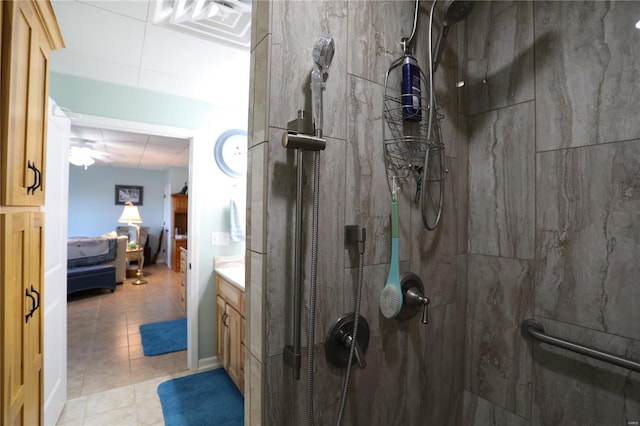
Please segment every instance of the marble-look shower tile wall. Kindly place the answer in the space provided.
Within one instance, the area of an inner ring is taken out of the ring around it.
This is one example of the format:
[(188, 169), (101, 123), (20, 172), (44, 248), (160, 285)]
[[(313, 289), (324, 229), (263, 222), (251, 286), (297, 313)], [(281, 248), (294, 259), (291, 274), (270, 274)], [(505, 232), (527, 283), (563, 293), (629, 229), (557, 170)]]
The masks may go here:
[[(442, 131), (447, 151), (446, 164), (450, 172), (446, 184), (445, 215), (436, 233), (423, 229), (418, 208), (410, 201), (415, 191), (414, 181), (401, 182), (400, 202), (401, 242), (401, 270), (417, 273), (424, 282), (427, 296), (431, 298), (428, 327), (421, 324), (419, 315), (407, 323), (382, 318), (377, 303), (389, 269), (390, 245), (390, 196), (384, 167), (382, 137), (384, 75), (390, 63), (401, 55), (399, 40), (411, 33), (415, 1), (254, 1), (251, 81), (249, 214), (247, 307), (245, 386), (246, 425), (297, 425), (306, 424), (307, 336), (308, 291), (310, 280), (310, 236), (313, 153), (305, 153), (304, 214), (304, 291), (301, 381), (293, 381), (291, 369), (283, 363), (283, 346), (292, 343), (292, 283), (295, 211), (295, 153), (280, 146), (288, 122), (296, 117), (300, 108), (310, 112), (309, 75), (313, 65), (311, 51), (317, 35), (328, 34), (335, 39), (336, 50), (324, 90), (324, 134), (328, 143), (321, 155), (320, 223), (314, 400), (316, 425), (336, 424), (343, 371), (327, 364), (323, 344), (331, 323), (353, 309), (358, 263), (353, 249), (344, 248), (344, 225), (357, 224), (367, 229), (362, 315), (368, 320), (371, 332), (366, 369), (354, 368), (344, 425), (390, 426), (459, 425), (462, 405), (464, 328), (466, 283), (466, 240), (467, 183), (466, 117), (458, 114), (456, 34), (453, 30), (436, 81), (446, 116)], [(425, 68), (427, 1), (421, 7), (416, 56)], [(399, 85), (397, 75), (391, 77), (394, 87)]]
[(521, 321), (532, 316), (541, 321), (548, 333), (640, 360), (640, 289), (638, 285), (640, 246), (640, 102), (637, 79), (640, 66), (640, 31), (633, 26), (640, 18), (640, 3), (620, 1), (559, 1), (511, 2), (479, 2), (466, 24), (466, 67), (469, 131), (469, 252), (464, 412), (463, 425), (628, 425), (640, 421), (640, 375), (521, 338), (519, 328)]

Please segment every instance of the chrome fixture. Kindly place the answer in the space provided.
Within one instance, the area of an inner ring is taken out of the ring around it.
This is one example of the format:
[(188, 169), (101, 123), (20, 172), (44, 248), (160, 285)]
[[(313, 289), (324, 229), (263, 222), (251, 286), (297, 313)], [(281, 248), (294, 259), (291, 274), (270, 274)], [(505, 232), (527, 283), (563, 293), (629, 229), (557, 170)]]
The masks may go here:
[[(353, 337), (353, 328), (356, 318), (354, 313), (348, 313), (337, 320), (331, 327), (325, 343), (325, 353), (329, 362), (336, 367), (341, 368), (345, 368), (350, 365), (356, 364), (362, 369), (366, 368), (366, 352), (368, 348), (370, 333), (367, 321), (364, 317), (358, 316), (359, 328), (356, 341)], [(353, 346), (353, 356), (350, 360), (350, 351)]]
[(313, 50), (313, 58), (315, 66), (311, 74), (312, 110), (314, 133), (315, 137), (322, 137), (323, 113), (323, 108), (322, 91), (325, 87), (324, 80), (324, 76), (327, 72), (334, 56), (335, 46), (333, 38), (325, 36), (320, 36), (314, 45)]
[(358, 254), (358, 279), (356, 288), (354, 312), (343, 315), (332, 326), (325, 342), (325, 353), (329, 362), (340, 368), (346, 368), (343, 375), (341, 396), (337, 422), (337, 426), (341, 426), (345, 409), (352, 364), (356, 361), (360, 368), (366, 368), (366, 360), (365, 356), (369, 340), (369, 328), (366, 319), (360, 316), (362, 296), (365, 245), (366, 237), (366, 229), (356, 225), (347, 225), (345, 229), (345, 248), (356, 246)]
[(475, 1), (451, 0), (447, 0), (444, 4), (444, 17), (440, 34), (436, 47), (436, 54), (433, 63), (433, 72), (435, 72), (441, 58), (449, 31), (451, 25), (459, 22), (465, 19), (472, 11), (475, 5)]
[(635, 372), (640, 372), (640, 363), (608, 352), (599, 350), (546, 334), (544, 326), (538, 320), (528, 319), (522, 322), (521, 327), (521, 333), (525, 338), (529, 338), (576, 353), (631, 370)]
[(282, 144), (285, 148), (297, 150), (296, 208), (294, 278), (293, 304), (294, 308), (293, 344), (284, 347), (284, 362), (292, 367), (294, 380), (299, 380), (300, 376), (301, 356), (300, 347), (302, 292), (302, 193), (304, 172), (303, 163), (303, 150), (314, 151), (313, 208), (312, 216), (311, 261), (308, 320), (307, 405), (308, 425), (313, 426), (313, 385), (314, 351), (316, 312), (318, 238), (319, 204), (320, 153), (325, 147), (325, 141), (322, 137), (322, 91), (325, 87), (323, 79), (331, 63), (334, 53), (334, 42), (331, 37), (320, 36), (313, 47), (314, 68), (311, 74), (312, 116), (313, 133), (310, 133), (310, 127), (303, 111), (299, 111), (297, 118), (288, 123), (288, 131), (283, 136)]
[(402, 276), (401, 281), (401, 285), (403, 296), (403, 304), (401, 310), (396, 319), (405, 321), (411, 319), (422, 309), (422, 316), (421, 320), (422, 324), (428, 324), (428, 306), (431, 300), (424, 295), (424, 287), (420, 278), (414, 273), (407, 273)]

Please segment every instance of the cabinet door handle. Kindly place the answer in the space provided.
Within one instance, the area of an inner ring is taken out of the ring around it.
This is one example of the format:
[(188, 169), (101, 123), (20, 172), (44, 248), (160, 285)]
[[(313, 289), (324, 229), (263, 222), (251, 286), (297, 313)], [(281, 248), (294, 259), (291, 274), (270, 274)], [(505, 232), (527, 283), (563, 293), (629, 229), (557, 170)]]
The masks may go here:
[(34, 173), (34, 180), (33, 184), (28, 187), (27, 190), (27, 195), (33, 194), (35, 192), (35, 188), (37, 187), (38, 180), (38, 176), (36, 170), (35, 165), (28, 160), (27, 165), (28, 165), (28, 169), (32, 170)]
[(34, 287), (32, 283), (31, 285), (31, 291), (33, 294), (34, 292), (37, 297), (37, 299), (35, 303), (35, 307), (33, 308), (33, 312), (35, 312), (40, 306), (40, 294)]
[(31, 295), (29, 289), (25, 289), (26, 298), (27, 297), (29, 297), (32, 301), (32, 306), (30, 311), (25, 317), (25, 323), (28, 323), (29, 318), (31, 318), (35, 310), (36, 302), (35, 298)]
[(31, 194), (31, 195), (35, 194), (35, 190), (42, 186), (42, 174), (40, 170), (36, 167), (35, 162), (31, 163), (33, 162), (28, 161), (28, 168), (34, 172), (34, 180), (33, 184), (28, 187), (27, 190), (27, 194)]
[(32, 190), (32, 194), (34, 194), (36, 189), (40, 188), (42, 185), (42, 174), (40, 170), (35, 166), (35, 161), (33, 164), (34, 171), (36, 174), (36, 182), (37, 182), (35, 186)]
[(225, 312), (222, 317), (222, 322), (225, 327), (228, 327), (228, 325), (226, 321), (228, 317), (228, 313)]

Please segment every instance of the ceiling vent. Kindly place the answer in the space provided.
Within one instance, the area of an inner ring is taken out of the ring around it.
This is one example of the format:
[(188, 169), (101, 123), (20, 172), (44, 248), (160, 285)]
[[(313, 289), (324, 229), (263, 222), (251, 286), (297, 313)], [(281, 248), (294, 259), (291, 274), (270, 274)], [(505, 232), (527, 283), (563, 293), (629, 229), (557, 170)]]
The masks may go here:
[(155, 24), (210, 40), (225, 41), (233, 45), (246, 48), (250, 47), (251, 34), (250, 30), (251, 20), (251, 0), (160, 0), (153, 3), (153, 20)]

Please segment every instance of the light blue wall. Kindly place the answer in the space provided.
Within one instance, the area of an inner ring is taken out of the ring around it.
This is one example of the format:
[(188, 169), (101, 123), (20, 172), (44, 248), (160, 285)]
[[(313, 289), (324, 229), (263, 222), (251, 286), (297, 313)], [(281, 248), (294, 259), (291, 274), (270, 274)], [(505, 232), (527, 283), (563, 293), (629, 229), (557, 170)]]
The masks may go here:
[(163, 222), (163, 189), (168, 178), (167, 171), (155, 171), (95, 166), (90, 166), (85, 171), (83, 167), (69, 165), (69, 209), (68, 236), (97, 236), (114, 230), (116, 226), (122, 226), (118, 221), (124, 207), (115, 203), (115, 185), (134, 185), (143, 187), (143, 205), (138, 206), (143, 222), (142, 226), (149, 226), (150, 246), (155, 250)]
[(168, 177), (168, 181), (171, 185), (171, 194), (180, 193), (186, 182), (188, 183), (188, 169), (184, 168), (170, 168), (167, 172)]
[(104, 117), (193, 129), (201, 128), (214, 116), (215, 106), (205, 102), (151, 91), (132, 87), (123, 86), (52, 72), (50, 76), (50, 95), (59, 106), (67, 108), (73, 112)]
[(214, 157), (214, 149), (217, 138), (225, 131), (231, 128), (246, 129), (247, 111), (236, 112), (223, 111), (216, 117), (221, 117), (208, 130), (208, 137), (198, 138), (194, 142), (191, 163), (195, 174), (194, 181), (189, 183), (189, 193), (198, 194), (194, 214), (194, 220), (198, 227), (198, 259), (193, 260), (198, 271), (200, 308), (198, 311), (199, 339), (198, 359), (207, 359), (215, 354), (216, 296), (216, 275), (213, 269), (215, 257), (223, 255), (244, 255), (244, 243), (232, 242), (226, 246), (211, 246), (211, 236), (213, 232), (230, 232), (229, 206), (231, 197), (239, 192), (244, 193), (245, 183), (225, 175), (216, 164)]

